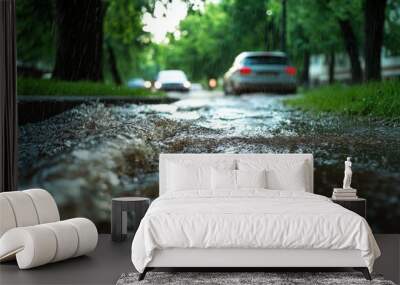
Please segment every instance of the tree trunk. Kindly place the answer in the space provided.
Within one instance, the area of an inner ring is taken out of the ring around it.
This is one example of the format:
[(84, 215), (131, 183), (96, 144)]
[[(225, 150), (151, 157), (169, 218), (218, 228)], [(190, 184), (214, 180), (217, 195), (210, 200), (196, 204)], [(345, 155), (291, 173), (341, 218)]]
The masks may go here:
[(351, 71), (352, 83), (358, 83), (362, 81), (362, 70), (360, 61), (358, 45), (357, 40), (349, 19), (343, 20), (339, 19), (339, 23), (343, 39), (349, 58), (351, 66)]
[(335, 51), (333, 50), (331, 50), (328, 57), (328, 82), (329, 84), (333, 84), (335, 80)]
[(101, 0), (87, 0), (83, 1), (75, 0), (57, 0), (56, 5), (56, 18), (57, 32), (56, 57), (53, 77), (57, 79), (72, 81), (81, 80), (99, 81), (103, 80), (102, 67), (103, 24), (104, 11)]
[(111, 73), (114, 81), (116, 85), (121, 85), (122, 83), (121, 77), (118, 70), (115, 54), (113, 49), (110, 43), (107, 43), (108, 61)]
[(364, 12), (365, 30), (364, 29), (365, 35), (365, 77), (367, 81), (376, 80), (381, 80), (381, 51), (383, 40), (383, 32), (385, 16), (385, 12), (387, 0), (365, 0)]
[(303, 86), (308, 87), (309, 85), (309, 77), (310, 59), (310, 52), (307, 50), (305, 50), (303, 54), (303, 69), (301, 75), (301, 82)]
[(280, 37), (281, 49), (283, 52), (286, 52), (286, 27), (287, 9), (287, 5), (286, 0), (282, 0), (282, 7), (281, 26), (281, 33)]

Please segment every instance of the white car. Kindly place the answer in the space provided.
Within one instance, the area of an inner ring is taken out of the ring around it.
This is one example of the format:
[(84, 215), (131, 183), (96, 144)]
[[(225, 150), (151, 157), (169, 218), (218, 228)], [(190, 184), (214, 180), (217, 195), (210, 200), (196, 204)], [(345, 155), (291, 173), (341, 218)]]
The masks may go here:
[(186, 75), (185, 74), (182, 70), (163, 70), (158, 73), (157, 79), (154, 84), (154, 86), (157, 90), (168, 91), (174, 91), (187, 92), (191, 89), (191, 84), (188, 80)]

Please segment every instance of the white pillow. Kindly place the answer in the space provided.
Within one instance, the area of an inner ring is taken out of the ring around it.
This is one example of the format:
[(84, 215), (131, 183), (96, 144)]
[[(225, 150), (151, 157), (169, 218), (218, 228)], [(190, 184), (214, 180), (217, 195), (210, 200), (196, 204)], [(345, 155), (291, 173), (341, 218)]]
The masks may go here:
[(221, 169), (211, 168), (211, 174), (212, 188), (214, 191), (223, 190), (227, 190), (229, 191), (236, 190), (236, 170), (228, 169)]
[(202, 160), (196, 159), (179, 159), (166, 162), (166, 191), (183, 191), (187, 190), (208, 191), (212, 191), (211, 182), (211, 168), (220, 169), (236, 169), (236, 160), (230, 159), (225, 159), (211, 160), (207, 158)]
[(251, 171), (241, 170), (219, 169), (211, 168), (211, 173), (212, 189), (219, 192), (222, 191), (232, 191), (237, 190), (241, 188), (267, 188), (267, 183), (266, 170), (253, 170)]
[(237, 188), (267, 188), (267, 172), (264, 168), (263, 170), (236, 170), (237, 182)]
[(179, 164), (172, 163), (168, 163), (167, 167), (168, 167), (167, 171), (168, 175), (167, 180), (167, 187), (168, 191), (178, 191), (203, 190), (207, 190), (211, 189), (210, 167), (194, 166), (190, 166)]
[(287, 159), (282, 159), (270, 161), (263, 160), (257, 159), (242, 159), (238, 161), (238, 170), (246, 170), (250, 171), (266, 169), (267, 171), (267, 188), (275, 190), (304, 191), (309, 187), (308, 175), (306, 171), (308, 170), (306, 163), (304, 160), (295, 161)]

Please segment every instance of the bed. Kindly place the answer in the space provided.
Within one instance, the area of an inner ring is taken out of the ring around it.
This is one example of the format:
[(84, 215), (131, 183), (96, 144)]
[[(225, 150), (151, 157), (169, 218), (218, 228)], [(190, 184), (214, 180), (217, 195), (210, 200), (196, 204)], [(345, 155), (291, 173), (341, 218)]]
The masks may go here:
[(374, 261), (379, 256), (380, 252), (369, 226), (364, 218), (334, 203), (326, 197), (313, 194), (313, 154), (160, 154), (159, 169), (159, 198), (155, 199), (141, 222), (132, 244), (132, 261), (136, 269), (141, 273), (138, 279), (143, 279), (147, 271), (155, 268), (212, 267), (230, 267), (242, 270), (246, 268), (295, 267), (351, 267), (363, 272), (366, 279), (370, 279)]

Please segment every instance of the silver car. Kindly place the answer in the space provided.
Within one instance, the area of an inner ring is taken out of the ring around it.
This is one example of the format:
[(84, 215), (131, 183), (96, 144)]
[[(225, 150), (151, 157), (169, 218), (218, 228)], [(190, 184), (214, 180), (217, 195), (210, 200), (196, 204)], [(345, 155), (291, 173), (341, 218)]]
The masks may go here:
[(291, 93), (295, 93), (297, 88), (296, 68), (290, 65), (287, 55), (282, 52), (242, 52), (236, 57), (232, 66), (226, 73), (224, 76), (223, 86), (225, 94), (239, 94), (249, 92), (268, 92)]

